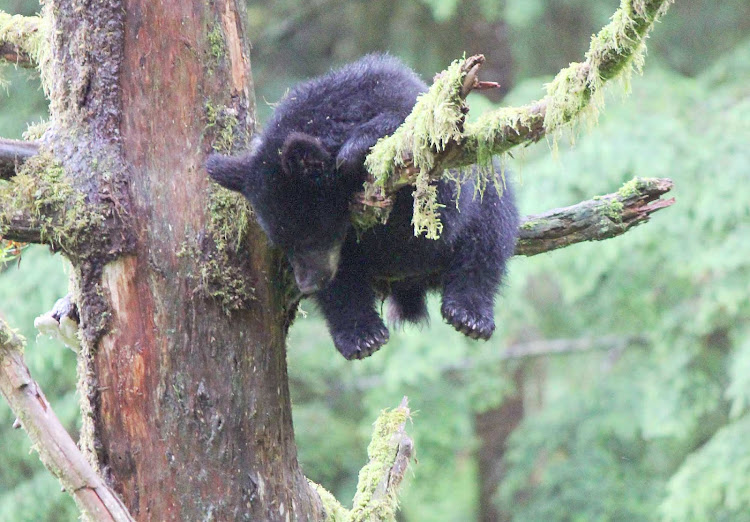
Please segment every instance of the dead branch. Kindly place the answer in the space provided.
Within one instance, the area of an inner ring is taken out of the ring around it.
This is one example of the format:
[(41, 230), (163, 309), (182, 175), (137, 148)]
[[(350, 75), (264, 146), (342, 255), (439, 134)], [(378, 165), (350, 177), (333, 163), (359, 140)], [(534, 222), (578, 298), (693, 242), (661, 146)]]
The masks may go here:
[(647, 340), (639, 336), (607, 336), (596, 338), (566, 339), (554, 339), (531, 341), (511, 345), (499, 355), (502, 360), (569, 354), (596, 350), (621, 351), (629, 346), (647, 344)]
[(117, 496), (97, 474), (80, 451), (55, 414), (39, 386), (31, 377), (22, 355), (25, 339), (9, 328), (4, 320), (0, 319), (0, 390), (29, 436), (45, 467), (59, 479), (64, 489), (74, 497), (79, 508), (89, 520), (125, 522), (134, 520)]
[(568, 207), (550, 210), (542, 214), (528, 216), (523, 219), (519, 231), (519, 240), (516, 247), (516, 255), (530, 256), (568, 246), (579, 242), (609, 239), (625, 233), (632, 228), (649, 220), (651, 214), (660, 209), (670, 206), (675, 202), (674, 198), (664, 200), (659, 198), (673, 187), (672, 181), (665, 178), (635, 178), (626, 184), (617, 192), (579, 203)]
[(30, 157), (38, 153), (39, 149), (39, 144), (35, 141), (29, 141), (13, 140), (0, 138), (0, 180), (5, 180), (9, 179), (15, 175), (18, 167), (24, 163)]

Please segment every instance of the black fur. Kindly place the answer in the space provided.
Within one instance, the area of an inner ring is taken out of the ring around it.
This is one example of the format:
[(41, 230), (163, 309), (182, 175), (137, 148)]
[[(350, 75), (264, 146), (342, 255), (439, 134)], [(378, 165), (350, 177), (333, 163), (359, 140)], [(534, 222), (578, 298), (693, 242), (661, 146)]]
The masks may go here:
[(390, 296), (391, 314), (395, 320), (419, 323), (428, 320), (424, 294), (430, 289), (442, 289), (442, 314), (446, 321), (471, 338), (489, 339), (494, 330), (493, 309), (494, 299), (506, 269), (506, 261), (514, 252), (518, 221), (513, 195), (508, 186), (500, 196), (490, 187), (482, 200), (475, 198), (473, 186), (464, 185), (456, 207), (456, 189), (452, 182), (440, 181), (438, 187), (443, 232), (439, 241), (414, 236), (411, 221), (413, 202), (410, 188), (399, 191), (387, 225), (378, 226), (357, 237), (350, 224), (349, 202), (365, 181), (364, 159), (378, 138), (392, 133), (410, 112), (418, 96), (427, 86), (410, 70), (391, 56), (373, 55), (296, 87), (281, 103), (249, 154), (235, 159), (213, 155), (206, 164), (209, 174), (224, 187), (241, 191), (252, 203), (259, 221), (273, 243), (286, 252), (293, 267), (297, 284), (303, 292), (311, 294), (321, 307), (337, 349), (348, 359), (367, 357), (388, 341), (389, 333), (376, 309), (378, 296)]

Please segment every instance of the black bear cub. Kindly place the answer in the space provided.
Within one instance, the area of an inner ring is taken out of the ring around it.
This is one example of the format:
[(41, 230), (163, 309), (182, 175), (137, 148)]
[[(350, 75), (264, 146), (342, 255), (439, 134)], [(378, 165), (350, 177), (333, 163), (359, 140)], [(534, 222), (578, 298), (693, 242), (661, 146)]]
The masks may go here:
[(411, 222), (413, 203), (411, 186), (399, 191), (387, 224), (370, 229), (358, 236), (351, 226), (349, 204), (354, 194), (361, 191), (366, 175), (363, 160), (378, 139), (395, 131), (412, 109), (419, 94), (428, 88), (412, 71), (396, 59), (385, 55), (372, 55), (296, 87), (283, 100), (247, 155), (239, 157), (210, 156), (206, 165), (209, 175), (224, 187), (240, 192), (251, 202), (259, 222), (271, 241), (288, 255), (299, 291), (315, 298), (323, 313), (337, 349), (348, 359), (367, 357), (386, 343), (390, 335), (378, 312), (379, 298), (389, 296), (390, 316), (396, 322), (420, 323), (428, 319), (425, 296), (430, 289), (442, 289), (442, 315), (454, 328), (474, 339), (488, 339), (494, 331), (493, 304), (509, 257), (513, 255), (519, 220), (511, 190), (507, 187), (500, 195), (490, 187), (481, 199), (474, 196), (474, 187), (464, 185), (460, 193), (451, 181), (437, 183), (443, 228), (439, 241), (414, 236)]

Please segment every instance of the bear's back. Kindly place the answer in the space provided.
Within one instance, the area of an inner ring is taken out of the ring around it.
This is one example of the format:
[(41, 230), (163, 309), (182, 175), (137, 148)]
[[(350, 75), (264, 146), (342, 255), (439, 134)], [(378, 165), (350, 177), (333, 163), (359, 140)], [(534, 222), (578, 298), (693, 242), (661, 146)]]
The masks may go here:
[(301, 84), (294, 88), (279, 104), (263, 132), (265, 144), (272, 149), (279, 149), (290, 132), (302, 132), (319, 138), (325, 149), (334, 156), (352, 129), (385, 112), (396, 114), (404, 118), (409, 114), (419, 94), (425, 91), (427, 87), (414, 72), (397, 59), (388, 55), (374, 54)]

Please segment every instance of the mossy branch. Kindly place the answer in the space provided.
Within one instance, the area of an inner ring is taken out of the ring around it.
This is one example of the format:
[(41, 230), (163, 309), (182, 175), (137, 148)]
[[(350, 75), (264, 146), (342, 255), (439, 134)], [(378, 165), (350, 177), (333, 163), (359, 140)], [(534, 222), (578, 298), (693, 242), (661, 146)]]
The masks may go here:
[[(438, 180), (446, 169), (472, 165), (489, 166), (492, 156), (505, 153), (516, 146), (535, 142), (570, 125), (586, 112), (595, 114), (602, 105), (602, 87), (607, 81), (617, 78), (628, 79), (633, 70), (640, 70), (645, 52), (645, 40), (656, 21), (663, 15), (673, 0), (622, 0), (620, 7), (609, 24), (593, 37), (583, 63), (574, 63), (561, 71), (547, 87), (547, 95), (542, 99), (522, 107), (500, 109), (482, 116), (475, 123), (463, 125), (466, 109), (463, 98), (470, 90), (465, 85), (482, 86), (476, 79), (477, 68), (470, 63), (478, 57), (454, 63), (436, 79), (429, 91), (422, 96), (405, 122), (393, 135), (382, 139), (371, 150), (366, 163), (371, 178), (353, 206), (357, 227), (366, 228), (386, 220), (396, 192), (405, 186)], [(439, 229), (439, 225), (428, 216), (414, 215), (415, 232)], [(480, 186), (488, 183), (487, 169), (475, 169)], [(415, 201), (415, 210), (435, 208), (429, 201)], [(424, 224), (425, 218), (433, 223)]]
[(39, 386), (32, 378), (23, 358), (25, 339), (10, 328), (4, 320), (0, 318), (0, 390), (32, 442), (46, 468), (59, 479), (63, 487), (75, 500), (86, 520), (126, 522), (133, 520), (127, 509), (117, 496), (95, 472), (58, 419)]
[(29, 243), (43, 243), (69, 254), (82, 254), (80, 245), (87, 242), (89, 238), (102, 236), (101, 231), (95, 232), (105, 222), (105, 212), (96, 206), (88, 203), (82, 193), (74, 189), (70, 184), (61, 165), (48, 153), (44, 152), (30, 157), (18, 168), (16, 175), (8, 180), (0, 180), (0, 237), (11, 240)]
[(330, 493), (320, 486), (311, 482), (311, 486), (317, 491), (325, 508), (328, 522), (395, 521), (398, 504), (398, 492), (409, 462), (413, 455), (413, 442), (406, 433), (405, 426), (410, 417), (410, 410), (405, 396), (397, 409), (383, 411), (376, 421), (372, 440), (368, 448), (369, 461), (360, 471), (357, 489), (351, 511), (344, 508)]
[(519, 238), (516, 248), (516, 255), (530, 256), (568, 246), (579, 242), (609, 239), (625, 233), (632, 228), (649, 220), (651, 213), (674, 204), (674, 198), (664, 200), (659, 198), (673, 188), (672, 180), (664, 178), (634, 178), (615, 193), (596, 197), (569, 207), (554, 209), (538, 215), (531, 215), (523, 218), (519, 230)]
[(44, 23), (42, 18), (37, 16), (29, 16), (13, 15), (0, 11), (0, 59), (25, 67), (35, 67), (44, 61), (47, 50), (45, 39)]

